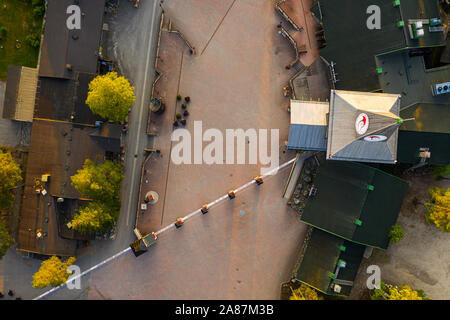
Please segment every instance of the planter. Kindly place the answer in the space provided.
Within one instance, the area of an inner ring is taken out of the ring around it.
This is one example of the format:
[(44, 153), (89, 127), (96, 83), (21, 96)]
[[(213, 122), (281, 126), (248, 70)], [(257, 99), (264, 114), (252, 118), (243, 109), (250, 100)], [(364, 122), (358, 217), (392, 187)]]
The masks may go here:
[(156, 98), (153, 98), (150, 103), (150, 109), (153, 113), (158, 114), (162, 114), (165, 110), (165, 104), (161, 102), (162, 101)]

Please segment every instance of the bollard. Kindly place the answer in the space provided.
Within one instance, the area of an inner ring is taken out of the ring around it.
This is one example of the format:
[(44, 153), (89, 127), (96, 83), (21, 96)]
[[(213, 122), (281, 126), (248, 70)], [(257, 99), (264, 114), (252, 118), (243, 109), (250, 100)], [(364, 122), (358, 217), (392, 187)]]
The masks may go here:
[(202, 206), (201, 211), (202, 214), (206, 214), (208, 211), (209, 210), (207, 205), (206, 204)]
[(228, 196), (230, 200), (234, 199), (235, 198), (235, 194), (234, 190), (230, 190), (228, 193)]
[(259, 185), (263, 184), (263, 179), (260, 177), (258, 176), (254, 178), (254, 182), (255, 181), (257, 185)]
[(174, 225), (175, 225), (175, 226), (177, 229), (181, 227), (183, 227), (181, 226), (185, 223), (184, 222), (182, 218), (178, 218)]

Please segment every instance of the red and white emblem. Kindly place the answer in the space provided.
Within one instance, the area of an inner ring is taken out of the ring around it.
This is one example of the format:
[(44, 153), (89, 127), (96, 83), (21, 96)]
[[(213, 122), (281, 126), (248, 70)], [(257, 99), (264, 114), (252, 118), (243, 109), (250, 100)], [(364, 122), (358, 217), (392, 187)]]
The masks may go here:
[(369, 118), (366, 113), (361, 113), (357, 118), (355, 124), (355, 128), (358, 134), (361, 135), (365, 134), (367, 132), (369, 125)]
[(365, 137), (364, 136), (364, 140), (370, 142), (379, 142), (384, 141), (388, 138), (386, 136), (380, 135), (370, 135)]

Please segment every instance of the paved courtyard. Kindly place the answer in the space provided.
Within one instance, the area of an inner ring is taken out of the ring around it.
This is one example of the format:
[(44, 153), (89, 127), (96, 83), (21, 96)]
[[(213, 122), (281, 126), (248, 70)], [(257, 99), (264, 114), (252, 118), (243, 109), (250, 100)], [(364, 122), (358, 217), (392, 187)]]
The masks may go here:
[[(161, 150), (161, 155), (153, 154), (147, 168), (149, 184), (143, 186), (159, 193), (159, 202), (139, 217), (138, 228), (143, 234), (160, 229), (192, 211), (249, 181), (260, 172), (261, 165), (174, 165), (169, 158), (174, 144), (170, 140), (174, 115), (180, 111), (180, 103), (176, 104), (176, 94), (191, 97), (186, 128), (193, 134), (193, 121), (203, 121), (203, 129), (216, 128), (225, 133), (225, 129), (279, 129), (280, 165), (296, 155), (286, 151), (284, 142), (288, 139), (289, 115), (286, 110), (289, 100), (282, 95), (282, 88), (297, 70), (285, 70), (286, 61), (291, 61), (294, 53), (288, 42), (278, 34), (276, 26), (281, 18), (275, 10), (273, 1), (196, 1), (167, 0), (162, 3), (167, 16), (197, 50), (193, 56), (177, 34), (162, 33), (159, 68), (163, 75), (155, 90), (166, 99), (166, 111), (154, 122), (157, 134), (149, 147)], [(261, 187), (253, 186), (241, 193), (232, 201), (227, 201), (212, 209), (207, 215), (195, 217), (178, 230), (172, 230), (160, 236), (158, 243), (145, 254), (136, 259), (131, 253), (91, 275), (89, 299), (187, 299), (278, 299), (280, 284), (288, 279), (306, 228), (298, 220), (293, 210), (287, 207), (281, 196), (290, 168), (285, 168), (278, 175), (268, 178)]]

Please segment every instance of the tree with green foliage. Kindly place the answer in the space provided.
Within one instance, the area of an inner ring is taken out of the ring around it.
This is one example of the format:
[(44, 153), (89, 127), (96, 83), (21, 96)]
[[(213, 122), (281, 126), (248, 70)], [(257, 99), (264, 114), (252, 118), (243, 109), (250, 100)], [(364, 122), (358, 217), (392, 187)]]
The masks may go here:
[(436, 187), (429, 189), (430, 202), (425, 204), (427, 211), (426, 217), (428, 221), (430, 221), (436, 225), (438, 229), (444, 232), (450, 232), (450, 188), (446, 189), (447, 190)]
[(10, 152), (5, 149), (6, 148), (1, 148), (0, 151), (0, 210), (8, 210), (10, 207), (14, 199), (14, 195), (13, 190), (22, 179), (21, 173), (22, 174), (21, 170), (19, 166), (14, 160)]
[(57, 256), (53, 256), (48, 259), (42, 262), (40, 269), (33, 276), (32, 286), (36, 288), (44, 288), (48, 286), (56, 287), (66, 282), (70, 275), (68, 271), (68, 267), (73, 264), (77, 260), (73, 257), (69, 257), (64, 263)]
[(380, 288), (374, 290), (371, 296), (371, 300), (429, 300), (425, 295), (422, 290), (413, 290), (410, 286), (406, 285), (393, 285), (387, 284), (381, 281)]
[(123, 177), (122, 167), (114, 162), (106, 161), (102, 164), (96, 165), (91, 160), (87, 159), (82, 169), (78, 170), (76, 174), (71, 177), (72, 185), (84, 196), (93, 200), (88, 206), (80, 208), (71, 223), (71, 226), (76, 230), (85, 234), (100, 231), (105, 231), (113, 226), (114, 223), (118, 218), (121, 206), (120, 201), (120, 190)]
[(5, 225), (0, 221), (0, 260), (1, 260), (8, 250), (9, 248), (14, 242), (13, 238), (9, 235), (8, 231)]
[(40, 35), (35, 33), (30, 33), (32, 34), (28, 34), (25, 38), (25, 40), (31, 47), (35, 48), (39, 48), (40, 46), (40, 39), (41, 41)]
[(404, 229), (399, 225), (393, 225), (389, 233), (389, 237), (391, 242), (395, 243), (399, 241), (404, 237), (405, 233)]
[(89, 90), (86, 104), (91, 108), (92, 112), (112, 121), (120, 122), (125, 120), (132, 105), (135, 101), (134, 88), (127, 79), (122, 76), (119, 77), (116, 72), (111, 72), (104, 75), (100, 75), (93, 79), (89, 85)]
[(439, 178), (443, 178), (446, 175), (450, 174), (450, 164), (448, 165), (442, 166), (440, 165), (434, 166), (433, 169), (434, 174)]
[(6, 38), (7, 32), (7, 28), (5, 26), (1, 25), (0, 28), (0, 40), (2, 40)]

